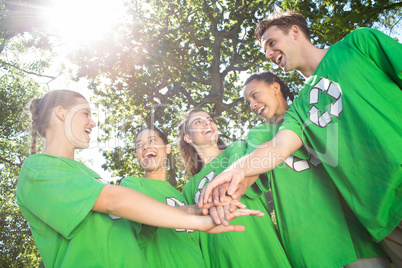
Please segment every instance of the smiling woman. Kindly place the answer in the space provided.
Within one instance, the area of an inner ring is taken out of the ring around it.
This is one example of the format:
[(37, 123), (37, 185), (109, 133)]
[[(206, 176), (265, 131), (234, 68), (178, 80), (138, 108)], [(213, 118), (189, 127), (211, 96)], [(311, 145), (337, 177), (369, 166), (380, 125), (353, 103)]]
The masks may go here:
[(124, 6), (122, 1), (102, 0), (87, 0), (83, 1), (77, 0), (52, 0), (51, 5), (43, 9), (43, 16), (49, 31), (54, 35), (60, 37), (70, 45), (72, 46), (84, 43), (91, 43), (103, 37), (108, 33), (112, 31), (113, 27), (124, 20)]

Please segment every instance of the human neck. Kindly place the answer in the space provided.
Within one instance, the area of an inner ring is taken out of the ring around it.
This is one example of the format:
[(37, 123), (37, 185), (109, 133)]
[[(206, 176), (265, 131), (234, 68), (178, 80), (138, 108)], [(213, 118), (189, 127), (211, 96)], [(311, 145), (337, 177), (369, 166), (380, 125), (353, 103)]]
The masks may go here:
[(45, 148), (43, 152), (44, 153), (60, 157), (68, 158), (74, 160), (74, 154), (75, 148), (72, 144), (66, 137), (64, 130), (64, 125), (57, 125), (53, 124), (53, 126), (45, 130), (46, 142)]
[(328, 48), (324, 49), (321, 49), (316, 47), (310, 43), (307, 47), (307, 48), (303, 50), (303, 64), (297, 68), (295, 69), (306, 79), (312, 75), (316, 70), (318, 67), (320, 63), (326, 54), (328, 50)]
[(271, 121), (272, 124), (279, 125), (283, 123), (284, 117), (286, 112), (289, 108), (289, 106), (286, 101), (282, 96), (278, 97), (280, 98), (280, 104), (278, 108), (277, 113), (276, 113)]
[(155, 180), (166, 181), (166, 168), (162, 167), (159, 167), (158, 169), (151, 171), (146, 170), (144, 175), (143, 178), (147, 178)]
[(51, 140), (47, 139), (45, 148), (43, 152), (44, 153), (60, 157), (68, 158), (74, 160), (74, 149), (62, 143), (56, 142), (54, 141), (56, 140)]
[(213, 145), (212, 145), (206, 148), (202, 147), (201, 148), (199, 147), (195, 148), (204, 165), (208, 164), (210, 162), (218, 156), (223, 150), (219, 149), (217, 146), (217, 144)]

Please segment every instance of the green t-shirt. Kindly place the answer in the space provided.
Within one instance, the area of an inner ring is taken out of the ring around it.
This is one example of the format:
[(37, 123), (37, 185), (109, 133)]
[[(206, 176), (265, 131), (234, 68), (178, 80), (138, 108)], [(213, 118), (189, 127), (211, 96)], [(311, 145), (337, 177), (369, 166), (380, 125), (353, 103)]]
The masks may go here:
[(91, 211), (101, 191), (106, 183), (100, 181), (99, 175), (81, 163), (70, 159), (44, 154), (35, 154), (25, 160), (18, 179), (17, 192), (17, 203), (30, 226), (33, 236), (46, 267), (146, 267), (145, 260), (135, 239), (127, 220), (110, 215)]
[[(200, 233), (200, 242), (204, 258), (208, 267), (229, 267), (233, 268), (238, 267), (290, 267), (287, 257), (280, 242), (274, 225), (270, 217), (268, 206), (264, 194), (254, 185), (248, 189), (246, 193), (240, 200), (247, 208), (260, 210), (266, 214), (263, 218), (251, 216), (243, 217), (239, 217), (229, 223), (244, 225), (246, 229), (244, 232), (238, 233), (231, 232), (218, 234), (214, 234)], [(200, 172), (191, 178), (189, 182), (183, 187), (183, 193), (189, 204), (195, 204), (198, 200), (203, 187), (222, 171), (239, 158), (244, 155), (246, 147), (244, 142), (237, 141), (233, 143), (218, 156), (202, 168)]]
[[(378, 245), (371, 240), (368, 233), (352, 214), (346, 219), (338, 191), (319, 161), (310, 156), (306, 159), (304, 150), (300, 149), (295, 154), (290, 156), (281, 164), (273, 170), (267, 173), (268, 181), (262, 179), (258, 180), (260, 188), (264, 191), (271, 189), (274, 203), (278, 229), (286, 252), (293, 267), (340, 267), (355, 261), (360, 258), (379, 256), (383, 255)], [(247, 137), (247, 153), (251, 152), (260, 144), (271, 140), (277, 133), (280, 125), (262, 124), (250, 130)]]
[(302, 140), (305, 146), (315, 151), (341, 194), (359, 220), (378, 242), (391, 232), (402, 221), (402, 118), (401, 114), (402, 92), (402, 45), (379, 31), (372, 29), (358, 29), (348, 35), (341, 41), (330, 47), (313, 75), (307, 80), (305, 85), (287, 112), (281, 128), (294, 131)]
[[(198, 231), (182, 229), (156, 228), (136, 222), (132, 222), (137, 233), (138, 237), (138, 241), (147, 261), (149, 267), (205, 267), (205, 263), (198, 243)], [(186, 205), (183, 195), (166, 181), (153, 180), (148, 178), (127, 177), (121, 181), (121, 186), (129, 187), (153, 198), (159, 201), (167, 204), (171, 206), (182, 206)]]

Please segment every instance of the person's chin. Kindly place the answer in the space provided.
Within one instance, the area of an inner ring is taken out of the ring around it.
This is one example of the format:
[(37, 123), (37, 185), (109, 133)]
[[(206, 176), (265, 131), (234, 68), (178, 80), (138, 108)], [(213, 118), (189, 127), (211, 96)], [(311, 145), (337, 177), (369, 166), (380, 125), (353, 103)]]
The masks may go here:
[(158, 168), (152, 165), (147, 165), (149, 166), (143, 166), (144, 170), (147, 172), (155, 172), (157, 169)]
[(88, 140), (88, 142), (84, 142), (76, 140), (77, 141), (72, 142), (73, 146), (74, 144), (75, 149), (86, 149), (88, 148), (90, 144)]

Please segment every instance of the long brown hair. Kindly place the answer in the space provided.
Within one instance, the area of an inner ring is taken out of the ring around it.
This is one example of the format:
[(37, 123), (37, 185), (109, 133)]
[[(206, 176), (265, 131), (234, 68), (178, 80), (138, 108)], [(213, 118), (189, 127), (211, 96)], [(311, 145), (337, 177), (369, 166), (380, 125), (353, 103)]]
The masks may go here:
[[(178, 127), (179, 129), (179, 148), (182, 159), (187, 172), (192, 176), (193, 176), (199, 173), (204, 164), (202, 160), (193, 146), (188, 143), (184, 140), (184, 136), (188, 133), (187, 125), (189, 118), (190, 120), (191, 115), (197, 112), (203, 112), (213, 117), (209, 113), (202, 109), (196, 108), (189, 111), (185, 117), (180, 123)], [(228, 146), (224, 143), (219, 136), (217, 143), (219, 149), (224, 149)]]
[(41, 137), (46, 138), (45, 132), (48, 127), (50, 118), (50, 110), (55, 107), (60, 106), (65, 109), (69, 108), (75, 104), (78, 98), (86, 99), (83, 95), (75, 91), (67, 90), (53, 90), (44, 95), (41, 99), (34, 99), (30, 101), (29, 105), (29, 109), (31, 116), (32, 122), (32, 126), (31, 133), (32, 137), (31, 154), (36, 154), (37, 134), (38, 132)]

